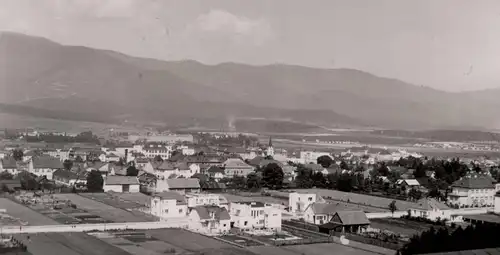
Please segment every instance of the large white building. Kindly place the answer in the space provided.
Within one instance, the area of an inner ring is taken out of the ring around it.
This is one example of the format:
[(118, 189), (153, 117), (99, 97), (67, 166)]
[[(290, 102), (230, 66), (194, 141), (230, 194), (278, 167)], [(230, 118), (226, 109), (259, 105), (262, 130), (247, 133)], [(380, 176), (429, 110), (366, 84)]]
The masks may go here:
[(322, 156), (327, 156), (332, 157), (330, 153), (326, 152), (314, 151), (301, 151), (300, 154), (301, 163), (306, 164), (313, 163), (317, 163), (317, 158), (321, 157)]
[(452, 191), (448, 195), (448, 203), (455, 206), (461, 207), (493, 207), (495, 194), (500, 190), (500, 184), (495, 184), (493, 179), (489, 175), (482, 173), (469, 173), (455, 182), (451, 185)]
[(138, 180), (137, 177), (133, 176), (107, 176), (104, 180), (103, 190), (106, 192), (110, 191), (122, 193), (122, 192), (126, 192), (137, 193), (140, 191), (140, 185)]
[(191, 209), (188, 215), (189, 221), (189, 228), (194, 231), (204, 234), (209, 235), (218, 235), (222, 234), (229, 233), (231, 226), (230, 222), (231, 218), (226, 208), (221, 207), (213, 205), (206, 205), (202, 206), (198, 206)]
[(299, 215), (303, 214), (310, 205), (317, 202), (320, 203), (325, 203), (324, 199), (320, 196), (314, 193), (298, 192), (294, 192), (289, 194), (289, 211), (294, 214)]
[(229, 204), (226, 198), (218, 194), (206, 193), (189, 193), (185, 195), (187, 202), (189, 208), (193, 208), (199, 206), (216, 206), (224, 208), (227, 210), (229, 209)]
[(249, 230), (258, 229), (264, 229), (268, 230), (277, 231), (281, 230), (281, 210), (269, 204), (265, 204), (261, 202), (235, 202), (230, 204), (230, 208), (231, 222), (233, 222), (233, 227), (235, 227), (245, 231)]
[(151, 210), (151, 214), (158, 217), (163, 220), (181, 218), (185, 218), (188, 212), (188, 207), (187, 202), (184, 196), (175, 192), (168, 191), (155, 194), (151, 200), (151, 204), (150, 206)]

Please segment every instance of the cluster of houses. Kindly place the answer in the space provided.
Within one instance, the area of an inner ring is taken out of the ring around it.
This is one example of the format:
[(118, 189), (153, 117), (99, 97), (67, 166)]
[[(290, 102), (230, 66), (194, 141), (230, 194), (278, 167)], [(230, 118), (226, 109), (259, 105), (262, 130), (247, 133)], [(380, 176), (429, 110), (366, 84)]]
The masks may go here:
[(241, 231), (263, 230), (273, 232), (281, 230), (281, 219), (282, 213), (280, 209), (274, 205), (257, 202), (230, 202), (223, 196), (216, 194), (192, 192), (182, 194), (174, 191), (165, 191), (153, 195), (148, 206), (149, 213), (165, 221), (172, 220), (187, 220), (189, 228), (194, 231), (206, 234), (218, 235), (228, 233), (231, 228)]

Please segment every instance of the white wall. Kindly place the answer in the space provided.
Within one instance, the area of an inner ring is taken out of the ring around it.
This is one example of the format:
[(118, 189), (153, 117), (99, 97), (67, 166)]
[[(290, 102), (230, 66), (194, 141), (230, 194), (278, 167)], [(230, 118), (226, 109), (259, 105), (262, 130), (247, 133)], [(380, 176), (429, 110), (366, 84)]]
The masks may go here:
[(65, 225), (56, 225), (34, 226), (5, 226), (1, 227), (2, 233), (6, 234), (27, 233), (39, 233), (62, 232), (75, 232), (98, 231), (114, 230), (137, 229), (151, 229), (174, 228), (187, 228), (188, 224), (187, 220), (183, 221), (177, 220), (170, 220), (172, 221), (152, 222), (137, 222), (96, 224), (87, 224)]
[(165, 199), (163, 200), (157, 197), (156, 197), (151, 200), (151, 214), (152, 214), (163, 219), (185, 218), (186, 217), (188, 212), (188, 208), (187, 205), (178, 205), (176, 201), (177, 200), (171, 199), (173, 200), (167, 200)]
[(317, 195), (313, 193), (305, 194), (307, 193), (299, 193), (295, 192), (289, 194), (289, 200), (290, 212), (294, 213), (297, 212), (301, 212), (301, 213), (305, 211), (309, 205), (317, 201)]
[(494, 211), (496, 213), (500, 213), (500, 196), (495, 196)]

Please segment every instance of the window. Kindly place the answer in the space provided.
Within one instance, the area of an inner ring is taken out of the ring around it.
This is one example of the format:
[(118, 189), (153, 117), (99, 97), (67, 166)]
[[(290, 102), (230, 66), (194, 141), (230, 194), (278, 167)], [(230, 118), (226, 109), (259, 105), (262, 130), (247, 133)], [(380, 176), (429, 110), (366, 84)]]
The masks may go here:
[(245, 221), (244, 224), (244, 226), (247, 226), (248, 222), (249, 221)]
[(223, 224), (223, 227), (226, 227), (226, 224)]
[(183, 211), (183, 209), (179, 209), (179, 213), (182, 213)]
[(168, 215), (169, 210), (167, 209), (166, 208), (165, 213), (167, 213)]
[(312, 201), (312, 197), (310, 197), (309, 196), (308, 201)]
[(259, 224), (264, 224), (265, 221), (263, 220), (259, 220)]

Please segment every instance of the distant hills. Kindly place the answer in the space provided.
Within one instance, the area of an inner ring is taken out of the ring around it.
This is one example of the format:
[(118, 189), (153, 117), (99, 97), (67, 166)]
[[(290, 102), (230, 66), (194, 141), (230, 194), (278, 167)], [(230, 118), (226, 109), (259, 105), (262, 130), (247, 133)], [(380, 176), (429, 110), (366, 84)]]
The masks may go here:
[(287, 65), (254, 66), (230, 63), (210, 66), (193, 61), (171, 62), (133, 57), (107, 50), (100, 50), (77, 46), (64, 46), (46, 39), (13, 33), (0, 33), (0, 111), (14, 111), (18, 114), (45, 115), (51, 117), (118, 122), (126, 120), (149, 121), (192, 121), (208, 119), (224, 122), (229, 118), (266, 118), (276, 120), (291, 120), (309, 125), (313, 124), (339, 126), (372, 126), (410, 129), (467, 127), (496, 128), (500, 122), (498, 114), (500, 90), (484, 92), (450, 93), (413, 85), (397, 80), (378, 77), (362, 71), (346, 69), (318, 69)]

